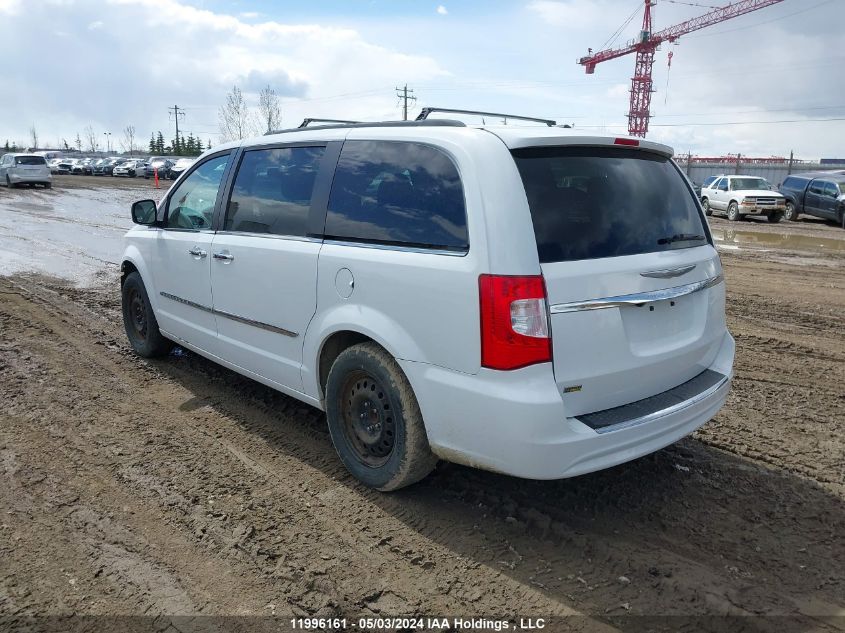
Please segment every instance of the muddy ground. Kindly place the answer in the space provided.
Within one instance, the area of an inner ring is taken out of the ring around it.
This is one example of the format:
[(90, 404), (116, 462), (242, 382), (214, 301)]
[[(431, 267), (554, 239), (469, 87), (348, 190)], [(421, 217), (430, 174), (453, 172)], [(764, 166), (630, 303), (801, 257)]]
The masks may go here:
[[(105, 261), (93, 282), (83, 289), (70, 281), (19, 271), (0, 280), (0, 628), (10, 630), (38, 622), (27, 617), (62, 614), (125, 615), (408, 615), (557, 617), (546, 630), (845, 630), (845, 255), (833, 247), (793, 241), (776, 246), (750, 238), (760, 235), (801, 235), (845, 242), (845, 231), (811, 220), (780, 226), (713, 219), (713, 229), (735, 232), (720, 242), (728, 285), (728, 319), (737, 343), (736, 379), (726, 408), (694, 436), (648, 457), (602, 472), (558, 482), (529, 482), (445, 464), (419, 485), (390, 495), (373, 492), (352, 481), (334, 455), (322, 413), (182, 350), (161, 361), (143, 361), (130, 352), (121, 327), (116, 265)], [(68, 222), (51, 200), (76, 200), (59, 189), (22, 202), (29, 192), (0, 192), (0, 221), (23, 216), (32, 203), (43, 222)], [(248, 630), (274, 630), (276, 619), (248, 619)], [(51, 203), (56, 220), (43, 219)]]

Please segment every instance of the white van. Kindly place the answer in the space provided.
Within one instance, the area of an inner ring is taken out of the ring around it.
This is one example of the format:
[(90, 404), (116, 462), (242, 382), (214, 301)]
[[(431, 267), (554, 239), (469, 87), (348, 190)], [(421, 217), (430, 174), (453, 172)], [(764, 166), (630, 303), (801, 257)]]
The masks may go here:
[(419, 481), (441, 459), (526, 478), (554, 479), (595, 471), (651, 453), (686, 436), (715, 415), (725, 402), (731, 381), (735, 345), (725, 323), (725, 288), (720, 261), (698, 200), (666, 146), (639, 139), (589, 136), (557, 127), (471, 126), (450, 119), (413, 122), (325, 126), (287, 131), (213, 148), (183, 174), (157, 206), (151, 199), (135, 203), (122, 264), (123, 313), (128, 340), (142, 357), (166, 354), (174, 342), (324, 411), (338, 456), (356, 478), (379, 490), (391, 490)]
[(49, 189), (52, 185), (52, 175), (44, 157), (39, 155), (19, 153), (9, 153), (0, 157), (0, 181), (9, 188), (23, 184), (28, 184), (32, 186), (39, 184)]

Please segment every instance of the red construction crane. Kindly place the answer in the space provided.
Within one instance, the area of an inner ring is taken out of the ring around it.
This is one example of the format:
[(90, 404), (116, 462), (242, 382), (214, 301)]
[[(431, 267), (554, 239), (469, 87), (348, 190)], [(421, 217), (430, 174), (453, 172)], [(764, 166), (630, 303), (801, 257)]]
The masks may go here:
[(687, 21), (653, 33), (651, 9), (655, 4), (655, 0), (644, 0), (645, 9), (642, 27), (638, 39), (621, 48), (608, 49), (582, 58), (577, 62), (585, 67), (587, 74), (593, 74), (597, 64), (636, 52), (635, 71), (631, 81), (629, 120), (628, 126), (630, 135), (645, 137), (648, 130), (651, 100), (653, 91), (652, 70), (656, 48), (663, 42), (674, 42), (683, 35), (765, 7), (779, 3), (784, 0), (741, 0), (719, 8)]

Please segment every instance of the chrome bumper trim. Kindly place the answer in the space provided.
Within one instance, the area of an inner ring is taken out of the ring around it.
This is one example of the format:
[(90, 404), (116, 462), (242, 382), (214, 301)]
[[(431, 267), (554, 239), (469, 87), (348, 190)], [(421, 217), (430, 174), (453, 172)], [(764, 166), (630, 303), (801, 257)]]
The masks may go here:
[(720, 274), (711, 278), (701, 281), (661, 290), (590, 300), (557, 304), (550, 306), (550, 314), (556, 314), (632, 306), (642, 306), (649, 303), (677, 298), (692, 294), (715, 286), (724, 281), (724, 275)]

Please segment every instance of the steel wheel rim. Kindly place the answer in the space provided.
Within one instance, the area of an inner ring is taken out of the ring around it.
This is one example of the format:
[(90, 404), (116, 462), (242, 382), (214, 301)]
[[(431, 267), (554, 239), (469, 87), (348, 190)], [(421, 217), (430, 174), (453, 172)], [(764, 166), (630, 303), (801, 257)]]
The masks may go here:
[(147, 331), (147, 323), (145, 306), (140, 293), (134, 288), (130, 293), (128, 305), (129, 311), (129, 321), (136, 335), (141, 339), (146, 339)]
[(359, 370), (350, 373), (346, 378), (340, 392), (340, 408), (343, 433), (357, 460), (367, 467), (376, 468), (385, 465), (392, 455), (395, 447), (396, 428), (395, 423), (395, 408), (388, 394), (379, 381), (366, 371)]

